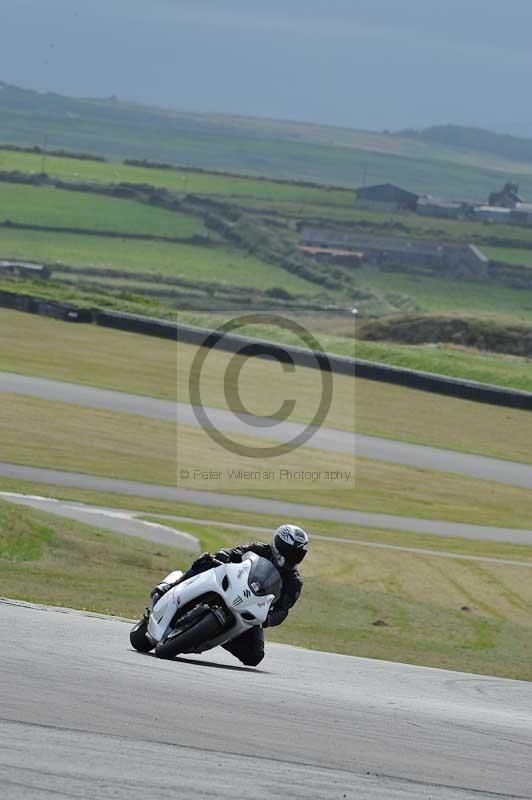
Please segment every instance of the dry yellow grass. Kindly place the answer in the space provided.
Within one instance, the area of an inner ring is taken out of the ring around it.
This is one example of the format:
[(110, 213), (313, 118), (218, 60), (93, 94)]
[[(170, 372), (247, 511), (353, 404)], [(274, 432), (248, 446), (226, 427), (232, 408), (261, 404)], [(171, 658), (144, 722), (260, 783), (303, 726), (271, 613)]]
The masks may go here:
[(522, 568), (511, 566), (469, 561), (447, 560), (430, 556), (389, 550), (371, 550), (367, 548), (354, 546), (347, 548), (323, 542), (315, 542), (305, 563), (305, 573), (310, 578), (314, 578), (337, 584), (351, 584), (360, 590), (381, 593), (394, 593), (418, 602), (425, 602), (443, 609), (460, 609), (464, 604), (475, 608), (485, 616), (496, 620), (503, 619), (532, 626), (532, 581), (524, 580), (527, 574)]
[[(188, 400), (188, 379), (195, 348), (148, 337), (83, 325), (76, 325), (0, 309), (0, 369), (169, 399)], [(355, 424), (358, 432), (532, 463), (532, 428), (529, 412), (494, 407), (359, 379), (356, 383)], [(258, 361), (246, 363), (241, 375), (242, 399), (251, 411), (269, 413), (279, 407), (281, 395), (298, 398), (293, 419), (307, 420), (313, 415), (319, 397), (320, 377), (317, 371), (298, 369), (296, 376), (283, 373), (278, 364)], [(325, 424), (342, 429), (353, 429), (353, 381), (336, 375), (332, 408)], [(223, 377), (230, 355), (220, 352), (216, 357), (209, 357), (201, 384), (207, 405), (225, 407)]]
[[(313, 504), (454, 521), (527, 528), (532, 517), (532, 493), (522, 489), (463, 477), (361, 459), (356, 461), (356, 489), (352, 490), (348, 484), (304, 481), (288, 482), (277, 473), (281, 467), (291, 470), (353, 470), (353, 461), (345, 456), (304, 449), (267, 461), (246, 460), (222, 450), (202, 430), (184, 427), (134, 416), (39, 400), (16, 395), (1, 394), (0, 460), (10, 462), (169, 485), (177, 484), (187, 487)], [(228, 476), (227, 469), (242, 467), (257, 470), (273, 470), (272, 480), (235, 481)], [(180, 468), (219, 470), (221, 479), (200, 481), (181, 480), (178, 473)]]
[(305, 586), (301, 602), (294, 610), (286, 625), (271, 632), (275, 640), (346, 653), (527, 680), (532, 679), (530, 660), (532, 653), (532, 585), (521, 568), (442, 559), (433, 557), (387, 551), (374, 551), (359, 547), (346, 548), (320, 542), (314, 544), (304, 564)]

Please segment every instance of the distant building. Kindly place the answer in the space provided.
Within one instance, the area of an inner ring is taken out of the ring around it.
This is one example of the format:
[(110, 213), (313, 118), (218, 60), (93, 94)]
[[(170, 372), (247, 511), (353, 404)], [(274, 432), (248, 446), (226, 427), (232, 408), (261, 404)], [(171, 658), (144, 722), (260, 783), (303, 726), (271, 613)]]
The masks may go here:
[(479, 206), (474, 208), (473, 213), (474, 218), (480, 221), (496, 223), (505, 223), (507, 224), (511, 222), (511, 209), (503, 207), (493, 206)]
[(519, 203), (515, 208), (510, 211), (510, 219), (512, 223), (523, 225), (532, 225), (532, 204), (523, 203)]
[(46, 280), (51, 276), (51, 271), (49, 267), (45, 265), (41, 265), (30, 262), (25, 262), (13, 260), (6, 260), (2, 259), (0, 262), (0, 275), (7, 274), (15, 275), (32, 279)]
[(299, 245), (298, 250), (305, 255), (309, 256), (321, 263), (335, 263), (350, 266), (362, 266), (363, 253), (347, 249), (313, 246)]
[(518, 192), (519, 187), (517, 183), (507, 182), (501, 191), (490, 193), (488, 201), (488, 206), (493, 207), (499, 207), (508, 209), (512, 209), (516, 207), (516, 205), (522, 203), (523, 201)]
[(479, 248), (472, 245), (416, 239), (397, 236), (378, 236), (346, 230), (342, 230), (302, 224), (299, 229), (302, 245), (308, 248), (318, 248), (333, 251), (337, 249), (345, 250), (349, 249), (362, 256), (363, 263), (373, 264), (385, 269), (406, 269), (423, 273), (438, 273), (455, 276), (479, 278), (485, 274), (489, 261)]
[(391, 212), (404, 210), (415, 211), (418, 200), (418, 195), (389, 183), (367, 187), (358, 188), (355, 203), (355, 208), (385, 212)]
[(450, 219), (462, 219), (466, 217), (470, 208), (467, 203), (455, 202), (449, 202), (428, 196), (419, 198), (417, 205), (417, 213), (422, 216), (426, 216)]

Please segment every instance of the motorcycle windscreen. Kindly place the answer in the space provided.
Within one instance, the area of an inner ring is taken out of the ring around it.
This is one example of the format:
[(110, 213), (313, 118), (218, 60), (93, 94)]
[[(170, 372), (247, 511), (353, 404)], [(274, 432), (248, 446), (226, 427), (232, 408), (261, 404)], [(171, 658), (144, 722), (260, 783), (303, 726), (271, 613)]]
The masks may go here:
[(276, 600), (280, 598), (282, 587), (282, 579), (276, 567), (268, 560), (255, 554), (245, 554), (245, 559), (250, 555), (254, 556), (250, 559), (252, 562), (248, 577), (248, 584), (252, 592), (258, 596), (274, 595)]

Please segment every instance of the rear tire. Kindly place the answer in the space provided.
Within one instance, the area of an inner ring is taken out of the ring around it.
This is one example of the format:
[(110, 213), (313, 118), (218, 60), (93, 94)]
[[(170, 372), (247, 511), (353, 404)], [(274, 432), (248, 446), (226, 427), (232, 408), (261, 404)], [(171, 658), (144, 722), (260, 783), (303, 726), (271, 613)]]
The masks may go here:
[(159, 657), (165, 659), (169, 659), (174, 657), (180, 653), (194, 649), (221, 632), (222, 628), (219, 620), (211, 609), (199, 621), (190, 628), (179, 634), (172, 636), (156, 645), (155, 654)]
[(155, 645), (148, 639), (146, 635), (148, 623), (148, 619), (144, 618), (138, 622), (137, 622), (130, 632), (130, 641), (132, 646), (139, 652), (146, 653), (151, 651)]

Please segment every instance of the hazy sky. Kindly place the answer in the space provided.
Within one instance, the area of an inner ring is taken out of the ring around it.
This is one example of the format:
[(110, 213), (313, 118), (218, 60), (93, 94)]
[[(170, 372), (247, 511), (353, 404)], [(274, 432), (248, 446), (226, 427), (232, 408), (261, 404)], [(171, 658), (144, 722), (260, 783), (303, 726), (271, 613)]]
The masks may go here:
[(531, 80), (532, 76), (532, 0), (277, 0), (83, 0), (0, 0), (0, 80), (31, 88), (81, 96), (110, 96), (185, 110), (210, 111), (313, 121), (366, 129), (420, 127), (445, 121), (532, 136)]

